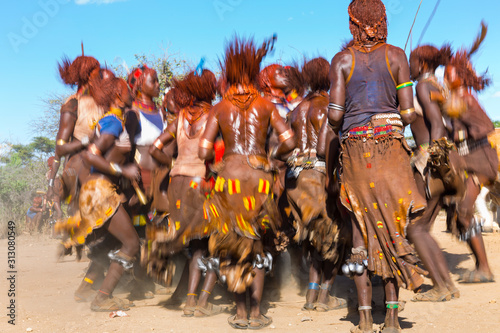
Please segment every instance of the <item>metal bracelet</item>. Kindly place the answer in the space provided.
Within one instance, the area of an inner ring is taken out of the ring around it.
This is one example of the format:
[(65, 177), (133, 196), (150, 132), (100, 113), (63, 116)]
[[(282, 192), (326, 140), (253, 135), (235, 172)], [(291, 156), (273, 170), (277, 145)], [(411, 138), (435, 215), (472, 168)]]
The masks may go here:
[(259, 254), (257, 254), (255, 259), (253, 263), (253, 267), (258, 269), (262, 269), (265, 268), (266, 273), (270, 272), (272, 270), (273, 260), (271, 253), (267, 252), (266, 252), (264, 257), (263, 257)]
[(207, 149), (213, 149), (214, 145), (214, 143), (204, 138), (200, 140), (199, 147)]
[(226, 282), (226, 277), (225, 275), (221, 275), (220, 268), (220, 258), (211, 257), (207, 258), (202, 256), (202, 257), (197, 259), (198, 266), (202, 272), (203, 276), (207, 276), (206, 275), (209, 270), (214, 271), (221, 282), (224, 283)]
[(159, 150), (162, 150), (164, 146), (164, 145), (159, 138), (157, 139), (156, 139), (153, 145)]
[(48, 182), (48, 186), (51, 187), (55, 186), (54, 185), (54, 179), (50, 179)]
[(334, 103), (329, 103), (328, 108), (331, 109), (332, 109), (344, 112), (345, 111), (345, 107)]
[(125, 270), (129, 270), (129, 269), (133, 268), (134, 260), (134, 258), (131, 258), (122, 253), (119, 249), (115, 251), (110, 251), (108, 254), (109, 259), (117, 262), (124, 267)]
[(114, 163), (110, 163), (110, 165), (113, 175), (120, 176), (122, 175), (122, 171), (121, 167), (118, 164)]
[(97, 155), (99, 156), (101, 155), (101, 151), (100, 150), (95, 144), (96, 143), (94, 143), (90, 145), (88, 149), (89, 149), (89, 150), (93, 155)]
[(401, 115), (410, 114), (415, 112), (415, 108), (407, 108), (409, 109), (401, 110), (400, 113)]
[(471, 239), (471, 238), (481, 234), (482, 230), (481, 224), (476, 217), (472, 217), (471, 223), (468, 229), (459, 236), (460, 241), (467, 241)]
[(278, 138), (280, 143), (285, 141), (293, 137), (294, 135), (294, 133), (292, 129), (288, 129), (288, 130), (280, 134)]

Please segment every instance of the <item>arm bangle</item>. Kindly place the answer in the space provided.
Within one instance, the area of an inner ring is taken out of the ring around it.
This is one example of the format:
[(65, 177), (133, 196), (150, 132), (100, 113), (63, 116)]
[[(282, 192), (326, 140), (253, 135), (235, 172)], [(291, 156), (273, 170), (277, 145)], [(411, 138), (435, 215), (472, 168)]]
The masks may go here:
[(403, 88), (410, 87), (414, 86), (413, 85), (413, 82), (406, 82), (404, 83), (403, 83), (399, 85), (396, 86), (396, 89), (399, 90)]
[(292, 129), (288, 129), (288, 130), (280, 134), (278, 140), (279, 138), (279, 142), (281, 143), (293, 137), (294, 135), (294, 133)]
[(53, 162), (55, 163), (59, 163), (61, 161), (54, 159)]
[(48, 182), (48, 186), (51, 187), (53, 187), (54, 183), (54, 179), (50, 179)]
[(175, 139), (176, 137), (174, 132), (170, 131), (167, 132)]
[(63, 145), (67, 143), (65, 140), (61, 139), (59, 139), (58, 141), (57, 139), (56, 145)]
[(401, 110), (400, 113), (401, 115), (410, 114), (414, 112), (415, 112), (415, 108), (407, 108), (409, 109)]
[(153, 145), (159, 150), (162, 150), (164, 146), (164, 145), (159, 138), (157, 139), (156, 139)]
[(88, 149), (89, 149), (90, 152), (94, 155), (99, 155), (100, 157), (101, 153), (101, 152), (94, 143), (90, 145)]
[(111, 169), (113, 175), (120, 176), (122, 175), (122, 170), (119, 165), (115, 163), (111, 163), (110, 165)]
[(328, 108), (331, 109), (337, 110), (343, 112), (345, 112), (345, 107), (334, 103), (329, 103)]
[(199, 147), (207, 149), (213, 149), (214, 143), (204, 138), (200, 140)]

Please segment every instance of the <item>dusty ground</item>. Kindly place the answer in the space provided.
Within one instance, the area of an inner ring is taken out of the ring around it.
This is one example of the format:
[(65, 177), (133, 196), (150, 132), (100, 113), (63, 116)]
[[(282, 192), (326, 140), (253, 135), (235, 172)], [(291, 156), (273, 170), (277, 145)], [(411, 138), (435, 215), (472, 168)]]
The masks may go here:
[[(34, 237), (23, 235), (17, 238), (17, 260), (16, 303), (17, 309), (16, 326), (9, 325), (6, 308), (8, 287), (6, 278), (7, 264), (7, 240), (0, 240), (0, 266), (3, 272), (0, 284), (0, 332), (198, 332), (233, 332), (227, 323), (228, 313), (205, 319), (180, 317), (182, 313), (179, 306), (168, 305), (169, 296), (156, 296), (153, 300), (136, 301), (136, 307), (128, 311), (129, 317), (110, 319), (107, 313), (91, 313), (88, 304), (75, 303), (73, 293), (80, 282), (88, 262), (75, 262), (75, 256), (67, 257), (60, 263), (55, 260), (56, 241), (40, 236)], [(401, 292), (401, 299), (408, 301), (406, 308), (400, 315), (400, 323), (405, 332), (500, 332), (500, 288), (498, 283), (459, 285), (462, 295), (460, 299), (442, 303), (414, 303), (409, 301), (413, 294), (405, 290)], [(301, 311), (305, 297), (299, 295), (296, 281), (290, 280), (281, 288), (281, 292), (271, 289), (266, 290), (267, 301), (263, 306), (275, 322), (264, 331), (279, 332), (318, 332), (322, 331), (347, 332), (359, 318), (354, 310), (349, 313), (347, 309), (324, 313)], [(445, 232), (443, 216), (439, 217), (433, 232), (444, 251), (453, 275), (457, 279), (462, 270), (473, 267), (473, 261), (465, 245), (458, 242)], [(500, 281), (500, 234), (485, 234), (485, 240), (491, 266)], [(355, 306), (355, 288), (352, 281), (343, 277), (338, 277), (334, 292), (339, 296), (348, 298), (351, 306)], [(376, 323), (380, 324), (383, 320), (381, 289), (379, 285), (374, 288), (376, 305), (374, 314)], [(291, 275), (286, 271), (284, 276)], [(127, 296), (123, 293), (116, 296)]]

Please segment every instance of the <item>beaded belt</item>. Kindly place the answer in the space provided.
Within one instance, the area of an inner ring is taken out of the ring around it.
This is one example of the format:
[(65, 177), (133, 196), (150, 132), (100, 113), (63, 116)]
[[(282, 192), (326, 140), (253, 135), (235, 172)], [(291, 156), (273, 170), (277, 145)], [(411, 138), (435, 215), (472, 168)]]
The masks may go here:
[(377, 139), (381, 137), (388, 136), (395, 132), (402, 133), (402, 132), (398, 127), (404, 128), (403, 123), (399, 114), (393, 113), (384, 113), (375, 115), (370, 120), (380, 124), (380, 120), (385, 120), (385, 124), (378, 125), (374, 126), (369, 125), (352, 128), (349, 132), (344, 133), (341, 138), (341, 142), (342, 141), (350, 137), (354, 138), (361, 137), (365, 140), (368, 138), (372, 138)]
[(301, 171), (309, 169), (314, 169), (325, 174), (326, 174), (326, 163), (324, 160), (320, 160), (316, 158), (306, 160), (301, 163), (292, 164), (291, 166), (289, 163), (289, 167), (287, 173), (287, 178), (298, 178), (299, 175)]
[(470, 140), (465, 140), (457, 144), (457, 150), (459, 155), (461, 156), (465, 156), (478, 149), (485, 146), (491, 146), (491, 145), (487, 137), (484, 138), (479, 140), (475, 140), (469, 139)]
[(342, 140), (346, 139), (350, 137), (355, 138), (359, 137), (368, 138), (373, 138), (377, 139), (381, 137), (388, 136), (392, 134), (395, 131), (392, 126), (388, 124), (389, 125), (369, 126), (356, 127), (352, 129), (347, 133), (342, 136)]

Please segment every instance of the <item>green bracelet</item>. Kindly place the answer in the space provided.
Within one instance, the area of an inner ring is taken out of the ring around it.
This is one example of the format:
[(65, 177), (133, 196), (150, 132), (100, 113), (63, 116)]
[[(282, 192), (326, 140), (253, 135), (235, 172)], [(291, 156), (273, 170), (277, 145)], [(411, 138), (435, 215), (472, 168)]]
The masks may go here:
[(403, 83), (397, 86), (396, 89), (399, 90), (406, 87), (410, 87), (413, 86), (413, 82), (406, 82), (404, 83)]
[(388, 304), (386, 305), (387, 309), (398, 309), (399, 305), (397, 304)]

